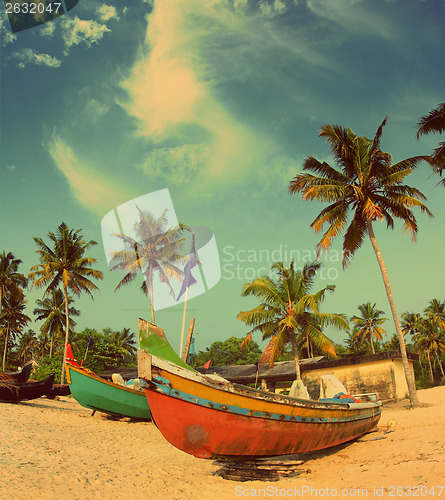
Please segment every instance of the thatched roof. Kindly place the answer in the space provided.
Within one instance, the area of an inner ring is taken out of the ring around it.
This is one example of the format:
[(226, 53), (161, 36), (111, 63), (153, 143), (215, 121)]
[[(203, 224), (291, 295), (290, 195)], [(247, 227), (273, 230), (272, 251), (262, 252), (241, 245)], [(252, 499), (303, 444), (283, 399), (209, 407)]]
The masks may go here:
[[(330, 369), (339, 366), (345, 366), (378, 361), (388, 359), (400, 359), (401, 355), (400, 351), (386, 351), (375, 354), (350, 357), (333, 360), (329, 360), (322, 356), (300, 360), (300, 367), (302, 372), (319, 369)], [(195, 368), (199, 372), (209, 374), (216, 374), (234, 383), (245, 384), (254, 383), (257, 377), (256, 372), (256, 365), (251, 364), (247, 365), (212, 366), (207, 370), (202, 367)], [(264, 379), (272, 383), (287, 381), (292, 381), (296, 379), (295, 365), (293, 360), (290, 361), (276, 362), (273, 368), (262, 365), (258, 375), (258, 380)], [(137, 368), (127, 368), (118, 370), (109, 370), (99, 375), (110, 380), (113, 373), (119, 373), (126, 380), (138, 377), (138, 373)], [(418, 360), (418, 355), (409, 353), (407, 357), (411, 360)]]
[[(302, 372), (320, 369), (331, 369), (338, 366), (346, 366), (378, 361), (386, 359), (400, 359), (401, 355), (400, 351), (386, 351), (375, 354), (350, 357), (333, 360), (329, 360), (322, 356), (300, 360), (300, 367)], [(218, 366), (210, 367), (207, 371), (202, 367), (196, 368), (199, 372), (211, 374), (215, 373), (234, 383), (247, 384), (255, 382), (256, 378), (256, 365), (233, 365), (231, 366)], [(292, 381), (296, 379), (295, 365), (293, 361), (277, 362), (272, 369), (262, 366), (258, 375), (258, 380), (264, 379), (272, 383), (287, 381)], [(418, 359), (418, 355), (414, 354), (408, 354), (408, 358), (412, 360)]]
[[(206, 371), (202, 366), (195, 369), (201, 373), (216, 374), (234, 383), (245, 384), (255, 382), (257, 376), (255, 363), (247, 365), (212, 366)], [(276, 362), (273, 368), (269, 368), (269, 366), (261, 365), (258, 375), (258, 380), (264, 379), (275, 382), (282, 381), (287, 381), (295, 379), (296, 375), (295, 368), (295, 362), (291, 360), (292, 361)], [(300, 364), (301, 370), (310, 365), (317, 365), (326, 358), (322, 356), (311, 358), (301, 359)]]

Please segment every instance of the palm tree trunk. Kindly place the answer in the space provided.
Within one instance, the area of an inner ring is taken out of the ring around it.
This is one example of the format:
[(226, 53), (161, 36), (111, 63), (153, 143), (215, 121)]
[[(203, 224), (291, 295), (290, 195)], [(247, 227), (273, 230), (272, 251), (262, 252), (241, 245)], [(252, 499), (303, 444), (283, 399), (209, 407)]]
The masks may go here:
[(413, 375), (410, 369), (407, 355), (406, 346), (395, 304), (391, 289), (385, 264), (380, 250), (376, 240), (371, 221), (367, 218), (367, 227), (369, 236), (380, 268), (384, 283), (385, 288), (395, 325), (397, 335), (399, 340), (400, 348), (406, 381), (408, 389), (411, 407), (415, 408), (419, 406), (419, 403)]
[(445, 375), (441, 361), (438, 353), (436, 351), (436, 356), (441, 372), (443, 377), (445, 377)]
[(434, 381), (434, 378), (432, 366), (431, 361), (429, 350), (427, 350), (427, 355), (429, 364), (430, 372), (430, 380), (433, 384)]
[(64, 384), (65, 364), (67, 348), (67, 344), (69, 341), (69, 324), (68, 305), (68, 301), (67, 288), (65, 284), (64, 285), (63, 289), (64, 293), (65, 310), (66, 318), (65, 344), (63, 352), (62, 365), (60, 381), (61, 384)]
[(370, 338), (372, 350), (373, 354), (375, 354), (375, 350), (373, 340), (373, 335), (371, 330), (370, 334)]
[(8, 346), (9, 330), (9, 322), (8, 320), (8, 325), (6, 328), (5, 343), (5, 347), (3, 351), (3, 371), (5, 371), (6, 357), (6, 350)]
[(296, 378), (297, 380), (301, 380), (301, 373), (299, 361), (298, 350), (295, 335), (291, 334), (290, 336), (294, 359), (295, 365), (296, 374)]
[(6, 333), (5, 337), (5, 341), (3, 357), (3, 364), (2, 371), (5, 371), (5, 364), (7, 347), (7, 343), (9, 335), (9, 322), (8, 320)]

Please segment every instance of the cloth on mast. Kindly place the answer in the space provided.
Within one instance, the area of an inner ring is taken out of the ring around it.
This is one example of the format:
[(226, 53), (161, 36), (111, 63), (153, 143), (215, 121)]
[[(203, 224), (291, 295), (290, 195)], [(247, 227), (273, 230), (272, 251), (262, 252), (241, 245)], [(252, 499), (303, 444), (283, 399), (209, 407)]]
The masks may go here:
[(184, 278), (181, 289), (176, 300), (178, 301), (185, 292), (187, 288), (198, 282), (191, 273), (191, 269), (197, 265), (196, 253), (195, 248), (195, 236), (193, 232), (192, 238), (192, 242), (190, 254), (189, 259), (184, 268)]

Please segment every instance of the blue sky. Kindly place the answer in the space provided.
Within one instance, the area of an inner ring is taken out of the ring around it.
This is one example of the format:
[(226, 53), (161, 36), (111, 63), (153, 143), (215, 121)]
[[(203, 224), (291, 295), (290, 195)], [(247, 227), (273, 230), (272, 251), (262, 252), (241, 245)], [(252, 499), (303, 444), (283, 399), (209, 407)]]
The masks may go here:
[[(307, 154), (330, 163), (329, 148), (317, 135), (322, 123), (335, 123), (352, 128), (357, 134), (372, 137), (386, 115), (390, 115), (381, 144), (396, 160), (430, 152), (440, 140), (436, 135), (415, 139), (417, 120), (444, 100), (445, 1), (441, 0), (263, 0), (218, 0), (108, 1), (82, 0), (69, 13), (47, 24), (14, 34), (2, 9), (1, 108), (1, 247), (23, 260), (22, 273), (38, 262), (33, 236), (44, 237), (63, 221), (99, 243), (91, 252), (106, 275), (93, 302), (86, 296), (74, 302), (81, 312), (77, 328), (136, 328), (138, 316), (149, 319), (149, 306), (136, 283), (113, 293), (120, 276), (108, 270), (101, 234), (101, 219), (117, 206), (145, 194), (168, 188), (178, 220), (193, 226), (205, 226), (214, 232), (221, 264), (221, 280), (212, 289), (187, 303), (187, 325), (191, 315), (196, 316), (197, 350), (232, 336), (243, 337), (248, 329), (236, 318), (237, 312), (256, 306), (255, 300), (240, 297), (241, 286), (269, 267), (273, 260), (295, 258), (299, 266), (315, 256), (315, 246), (321, 236), (308, 227), (323, 206), (288, 193), (289, 181), (298, 173)], [(398, 224), (392, 232), (377, 222), (374, 227), (388, 269), (399, 313), (423, 310), (432, 298), (444, 299), (444, 267), (441, 255), (444, 244), (445, 194), (425, 164), (407, 180), (425, 194), (435, 219), (417, 213), (420, 230), (415, 244)], [(323, 258), (325, 265), (316, 287), (336, 284), (336, 291), (327, 297), (322, 310), (354, 315), (359, 304), (370, 301), (391, 315), (371, 244), (367, 240), (345, 272), (340, 265), (341, 238)], [(181, 304), (157, 312), (156, 322), (166, 330), (172, 344), (178, 348), (183, 308)], [(42, 292), (34, 289), (28, 295), (30, 314)], [(346, 335), (332, 331), (330, 337), (339, 342)], [(389, 320), (385, 325), (390, 335), (395, 328)], [(31, 325), (38, 333), (39, 323)]]

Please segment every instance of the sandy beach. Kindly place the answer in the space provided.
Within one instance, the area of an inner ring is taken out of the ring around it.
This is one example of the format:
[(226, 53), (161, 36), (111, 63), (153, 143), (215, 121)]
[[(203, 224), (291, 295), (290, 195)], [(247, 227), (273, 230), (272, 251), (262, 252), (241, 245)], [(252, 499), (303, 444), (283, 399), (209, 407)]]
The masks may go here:
[(411, 496), (423, 498), (445, 498), (445, 386), (419, 391), (421, 407), (415, 410), (409, 409), (407, 400), (385, 405), (378, 430), (349, 443), (328, 450), (278, 458), (270, 473), (274, 476), (266, 480), (240, 481), (221, 477), (228, 465), (218, 461), (197, 459), (172, 447), (151, 422), (135, 422), (128, 419), (115, 420), (81, 407), (73, 398), (63, 397), (51, 400), (45, 398), (17, 404), (0, 404), (1, 445), (0, 450), (0, 499), (56, 499), (60, 498), (91, 499), (223, 499), (256, 497), (265, 498), (328, 498), (339, 497), (400, 498)]

